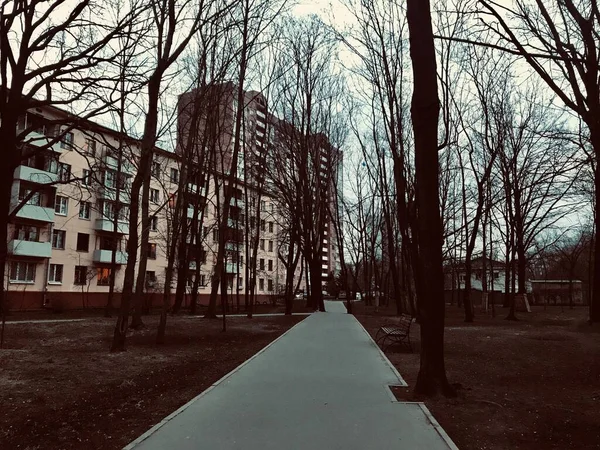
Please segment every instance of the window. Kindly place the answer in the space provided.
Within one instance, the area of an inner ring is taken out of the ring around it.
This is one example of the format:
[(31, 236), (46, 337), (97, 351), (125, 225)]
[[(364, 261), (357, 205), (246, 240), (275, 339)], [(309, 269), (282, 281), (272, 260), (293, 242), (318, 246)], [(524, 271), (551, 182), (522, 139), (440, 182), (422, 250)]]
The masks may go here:
[[(18, 199), (21, 201), (28, 197), (33, 190), (33, 189), (30, 188), (26, 186), (21, 185), (19, 191)], [(35, 192), (37, 193), (32, 194), (28, 201), (27, 199), (27, 204), (31, 205), (40, 206), (41, 204), (41, 197), (39, 192)]]
[(271, 279), (266, 280), (268, 281), (268, 291), (272, 292), (273, 290), (273, 280)]
[(10, 281), (12, 282), (33, 283), (35, 280), (36, 263), (19, 262), (15, 261), (16, 262), (11, 262), (10, 269)]
[(154, 177), (158, 178), (160, 174), (160, 163), (156, 162), (152, 162), (151, 173)]
[(109, 286), (110, 282), (110, 275), (111, 273), (110, 268), (98, 268), (97, 271), (97, 285), (100, 286)]
[(201, 274), (200, 276), (200, 280), (199, 285), (205, 287), (207, 285), (206, 280), (206, 276), (205, 274)]
[(274, 232), (274, 224), (273, 222), (269, 222), (269, 232), (272, 233)]
[(91, 203), (89, 202), (80, 202), (79, 207), (79, 218), (82, 219), (90, 219)]
[(90, 186), (91, 184), (91, 171), (87, 169), (83, 169), (82, 180), (81, 182), (83, 186)]
[(264, 239), (260, 239), (260, 250), (265, 250), (265, 241)]
[(261, 211), (266, 211), (266, 201), (263, 200), (259, 203), (261, 203)]
[(264, 280), (265, 279), (261, 278), (259, 280), (259, 290), (264, 291)]
[(179, 173), (178, 169), (174, 168), (170, 168), (170, 181), (173, 183), (178, 183), (179, 179)]
[(498, 272), (494, 272), (494, 279), (499, 279), (499, 277), (500, 273)]
[(147, 253), (148, 259), (156, 259), (156, 244), (154, 243), (150, 243), (148, 244)]
[(271, 271), (273, 270), (273, 260), (268, 260), (268, 270)]
[(105, 186), (109, 188), (115, 188), (116, 186), (116, 173), (112, 171), (105, 171), (103, 175), (103, 181)]
[(156, 284), (157, 280), (155, 271), (146, 271), (145, 281), (147, 289), (148, 288), (152, 288), (156, 286)]
[(87, 283), (87, 266), (75, 266), (74, 279), (74, 284), (77, 285), (86, 285)]
[(91, 155), (94, 156), (95, 156), (96, 152), (96, 141), (91, 138), (86, 138), (86, 152)]
[(100, 239), (99, 245), (99, 249), (102, 250), (119, 250), (121, 242), (116, 240), (115, 238), (106, 236), (102, 236)]
[(65, 132), (61, 140), (61, 148), (64, 149), (71, 149), (74, 141), (74, 136), (72, 132)]
[(268, 250), (269, 252), (273, 252), (273, 241), (271, 240), (269, 240), (268, 245)]
[(63, 182), (68, 182), (71, 178), (71, 165), (64, 163), (59, 163), (59, 170), (58, 174), (59, 176), (59, 180)]
[(261, 219), (260, 226), (261, 231), (266, 231), (266, 221), (263, 219)]
[(38, 242), (39, 238), (39, 230), (37, 227), (26, 225), (19, 224), (15, 226), (14, 235), (14, 239), (27, 241)]
[(53, 230), (52, 235), (52, 248), (54, 249), (58, 249), (65, 250), (66, 231), (62, 230)]
[(158, 231), (158, 218), (157, 216), (153, 216), (151, 217), (150, 218), (150, 230), (153, 231)]
[(89, 234), (83, 233), (78, 233), (77, 236), (77, 251), (89, 252)]
[(156, 189), (150, 189), (150, 201), (156, 204), (160, 202), (160, 195), (158, 190)]
[(62, 283), (63, 275), (63, 265), (61, 264), (50, 264), (49, 270), (48, 283), (51, 284), (60, 284)]
[(214, 242), (218, 242), (219, 238), (218, 234), (218, 230), (216, 229), (215, 228), (212, 232), (213, 243)]
[(207, 226), (203, 226), (203, 236), (206, 240), (207, 235), (208, 237), (209, 231), (209, 227)]
[(265, 262), (264, 258), (261, 258), (260, 260), (260, 264), (259, 266), (260, 270), (264, 270), (265, 268)]
[(66, 216), (68, 212), (68, 198), (66, 197), (57, 195), (55, 199), (55, 212), (56, 214)]

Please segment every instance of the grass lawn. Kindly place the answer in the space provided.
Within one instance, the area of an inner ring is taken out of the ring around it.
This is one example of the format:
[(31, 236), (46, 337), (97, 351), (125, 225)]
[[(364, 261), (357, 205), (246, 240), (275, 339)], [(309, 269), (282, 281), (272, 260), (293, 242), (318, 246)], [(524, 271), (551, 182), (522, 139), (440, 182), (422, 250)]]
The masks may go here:
[[(461, 450), (478, 449), (500, 450), (509, 449), (545, 450), (550, 449), (600, 449), (600, 327), (586, 325), (587, 308), (581, 307), (571, 310), (567, 307), (534, 307), (531, 314), (520, 313), (518, 322), (504, 320), (507, 310), (499, 307), (495, 318), (482, 312), (476, 312), (475, 322), (471, 324), (464, 323), (463, 311), (455, 306), (447, 306), (445, 341), (446, 367), (449, 381), (458, 386), (458, 397), (454, 399), (438, 398), (424, 401), (436, 418)], [(402, 348), (389, 348), (385, 353), (408, 383), (409, 389), (396, 389), (396, 396), (402, 400), (418, 400), (412, 393), (419, 368), (419, 325), (414, 323), (411, 329), (411, 339), (415, 345), (413, 354)], [(356, 317), (374, 337), (379, 326), (387, 321), (385, 316), (394, 313), (391, 309), (382, 308), (376, 313), (373, 307), (366, 307), (360, 303), (355, 305)]]
[[(7, 324), (5, 347), (0, 354), (0, 449), (119, 449), (211, 385), (302, 319), (305, 316), (246, 318), (228, 318), (228, 332), (221, 333), (221, 321), (182, 316), (170, 317), (167, 327), (167, 343), (159, 347), (154, 344), (158, 316), (149, 316), (144, 319), (149, 328), (133, 332), (128, 339), (128, 351), (112, 354), (108, 352), (115, 320), (96, 317), (80, 322)], [(39, 318), (55, 319), (69, 316), (62, 314)]]

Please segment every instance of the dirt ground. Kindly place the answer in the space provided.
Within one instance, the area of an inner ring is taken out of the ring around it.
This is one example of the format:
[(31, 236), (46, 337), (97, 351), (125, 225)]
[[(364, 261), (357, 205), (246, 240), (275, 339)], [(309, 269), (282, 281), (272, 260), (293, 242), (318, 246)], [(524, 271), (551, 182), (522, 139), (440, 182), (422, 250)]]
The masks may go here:
[[(128, 339), (128, 351), (112, 354), (108, 352), (115, 319), (93, 318), (78, 322), (7, 324), (5, 348), (0, 351), (0, 449), (119, 449), (232, 370), (305, 316), (246, 318), (229, 318), (227, 333), (221, 332), (221, 321), (186, 316), (170, 317), (167, 327), (167, 343), (161, 346), (154, 345), (157, 316), (145, 317), (147, 328), (133, 333)], [(54, 319), (66, 316), (61, 314), (38, 318)]]
[[(464, 323), (463, 312), (455, 306), (447, 306), (445, 341), (446, 367), (449, 381), (458, 386), (458, 397), (454, 399), (438, 398), (425, 400), (426, 405), (461, 450), (478, 449), (498, 450), (513, 449), (540, 450), (557, 449), (600, 449), (600, 327), (586, 325), (587, 308), (572, 309), (557, 307), (534, 307), (532, 314), (520, 313), (518, 322), (505, 321), (506, 310), (498, 307), (496, 318), (479, 311), (473, 324)], [(413, 354), (402, 348), (391, 348), (385, 353), (408, 383), (410, 388), (396, 390), (396, 396), (403, 400), (418, 400), (412, 393), (419, 368), (419, 325), (414, 323), (411, 329), (411, 339), (415, 345)], [(383, 308), (376, 314), (372, 308), (356, 304), (355, 315), (373, 336), (381, 324), (390, 321), (384, 316), (393, 312)]]

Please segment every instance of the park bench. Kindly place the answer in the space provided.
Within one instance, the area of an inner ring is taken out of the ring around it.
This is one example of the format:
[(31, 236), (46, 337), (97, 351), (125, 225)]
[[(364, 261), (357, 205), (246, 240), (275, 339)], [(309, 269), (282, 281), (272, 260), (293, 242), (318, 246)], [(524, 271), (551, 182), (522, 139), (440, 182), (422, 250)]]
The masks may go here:
[(380, 327), (375, 338), (376, 343), (384, 350), (391, 345), (397, 343), (407, 345), (410, 351), (412, 352), (412, 346), (410, 340), (410, 328), (413, 320), (412, 316), (406, 314), (402, 314), (392, 322), (391, 322)]

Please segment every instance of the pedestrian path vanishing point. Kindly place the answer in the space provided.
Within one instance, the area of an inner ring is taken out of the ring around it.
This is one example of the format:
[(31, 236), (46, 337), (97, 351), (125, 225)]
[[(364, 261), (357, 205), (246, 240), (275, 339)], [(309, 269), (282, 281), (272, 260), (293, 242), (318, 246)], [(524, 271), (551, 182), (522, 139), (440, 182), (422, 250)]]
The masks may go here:
[(353, 315), (346, 314), (342, 302), (326, 302), (327, 313), (315, 313), (298, 324), (258, 354), (130, 444), (125, 448), (138, 450), (187, 449), (228, 450), (232, 449), (255, 450), (370, 450), (419, 450), (457, 449), (422, 403), (397, 403), (388, 386), (406, 384)]

